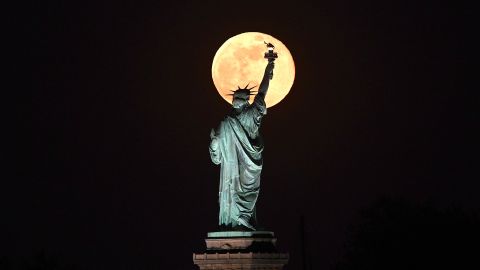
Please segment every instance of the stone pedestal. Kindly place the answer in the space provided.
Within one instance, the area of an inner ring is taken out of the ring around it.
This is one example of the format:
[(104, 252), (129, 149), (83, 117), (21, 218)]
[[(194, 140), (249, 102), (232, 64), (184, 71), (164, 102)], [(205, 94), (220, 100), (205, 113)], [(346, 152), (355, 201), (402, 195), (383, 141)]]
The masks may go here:
[(281, 270), (288, 261), (288, 253), (278, 253), (275, 246), (276, 240), (273, 232), (267, 231), (250, 231), (246, 232), (240, 231), (226, 231), (222, 232), (210, 232), (205, 240), (207, 248), (204, 253), (193, 253), (193, 262), (202, 270), (234, 270), (254, 269), (271, 270), (269, 269)]

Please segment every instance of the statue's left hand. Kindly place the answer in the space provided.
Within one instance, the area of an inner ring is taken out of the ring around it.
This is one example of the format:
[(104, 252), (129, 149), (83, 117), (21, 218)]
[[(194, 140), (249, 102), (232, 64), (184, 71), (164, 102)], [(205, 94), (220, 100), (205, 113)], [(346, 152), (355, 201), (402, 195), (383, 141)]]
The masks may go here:
[(216, 134), (214, 129), (212, 128), (211, 130), (210, 137), (212, 140), (216, 138)]

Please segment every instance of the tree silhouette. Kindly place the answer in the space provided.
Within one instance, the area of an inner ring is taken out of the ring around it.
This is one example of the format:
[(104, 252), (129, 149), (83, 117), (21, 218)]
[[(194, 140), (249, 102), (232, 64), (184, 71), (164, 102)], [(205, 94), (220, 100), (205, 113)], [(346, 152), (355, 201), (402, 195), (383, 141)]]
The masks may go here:
[(362, 212), (359, 224), (349, 230), (345, 247), (345, 255), (335, 267), (338, 270), (359, 269), (433, 269), (437, 267), (456, 269), (463, 267), (470, 269), (480, 269), (480, 262), (479, 258), (480, 250), (480, 224), (478, 215), (467, 213), (459, 208), (453, 208), (445, 210), (440, 210), (432, 207), (412, 204), (402, 200), (384, 199), (378, 201)]

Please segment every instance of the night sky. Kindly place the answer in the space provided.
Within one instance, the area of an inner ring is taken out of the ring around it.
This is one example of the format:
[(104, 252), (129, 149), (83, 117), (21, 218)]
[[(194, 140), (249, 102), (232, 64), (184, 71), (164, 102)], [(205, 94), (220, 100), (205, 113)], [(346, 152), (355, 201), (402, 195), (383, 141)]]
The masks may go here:
[(198, 1), (194, 3), (153, 1), (69, 2), (49, 3), (40, 1), (34, 5), (26, 26), (31, 42), (26, 52), (35, 68), (23, 78), (32, 88), (31, 105), (20, 112), (27, 121), (24, 126), (26, 141), (14, 158), (23, 167), (9, 183), (2, 207), (0, 254), (18, 261), (42, 252), (81, 269), (194, 269), (191, 253), (203, 250), (206, 233), (216, 229), (218, 215), (217, 194), (220, 168), (211, 163), (208, 151), (210, 129), (217, 126), (230, 109), (216, 91), (211, 78), (211, 64), (216, 50), (229, 38), (242, 32), (260, 31), (280, 39), (291, 51), (296, 67), (296, 79), (290, 92), (282, 102), (269, 109), (260, 129), (265, 142), (261, 190), (257, 208), (259, 223), (276, 234), (280, 250), (291, 253), (288, 269), (301, 269), (300, 218), (304, 216), (308, 251), (314, 269), (326, 269), (340, 257), (347, 226), (354, 224), (359, 211), (380, 197), (392, 197), (444, 207), (455, 205), (474, 210), (480, 208), (479, 146), (475, 131), (479, 121), (479, 100), (472, 95), (479, 90), (469, 83), (473, 44), (472, 9), (453, 2), (389, 1), (334, 1), (310, 4), (293, 1), (222, 2)]

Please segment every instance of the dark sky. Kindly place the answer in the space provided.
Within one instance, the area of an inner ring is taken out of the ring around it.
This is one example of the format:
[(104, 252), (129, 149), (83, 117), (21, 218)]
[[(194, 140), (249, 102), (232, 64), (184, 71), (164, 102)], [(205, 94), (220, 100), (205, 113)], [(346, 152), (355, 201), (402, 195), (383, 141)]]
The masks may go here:
[(270, 34), (283, 41), (291, 51), (296, 65), (296, 78), (290, 94), (278, 105), (269, 109), (260, 129), (265, 141), (262, 188), (257, 207), (259, 223), (276, 233), (280, 250), (290, 252), (291, 260), (287, 269), (300, 269), (300, 216), (305, 215), (308, 251), (315, 269), (324, 269), (336, 261), (342, 250), (345, 228), (355, 220), (358, 211), (379, 197), (385, 196), (430, 203), (444, 207), (454, 204), (470, 209), (479, 209), (478, 141), (474, 131), (479, 122), (479, 100), (472, 95), (477, 89), (469, 83), (471, 59), (472, 9), (453, 3), (410, 1), (333, 1), (314, 4), (272, 1), (214, 3), (209, 1), (186, 2), (94, 1), (63, 1), (52, 3), (40, 1), (34, 5), (32, 15), (27, 21), (31, 45), (26, 52), (34, 65), (33, 74), (24, 79), (32, 85), (32, 105), (22, 113), (28, 121), (24, 128), (29, 136), (23, 148), (33, 159), (18, 154), (14, 157), (25, 167), (10, 184), (3, 206), (1, 253), (13, 258), (35, 254), (41, 250), (84, 269), (193, 269), (192, 252), (203, 250), (205, 233), (216, 229), (219, 168), (211, 163), (208, 151), (210, 128), (216, 127), (230, 108), (215, 91), (211, 76), (211, 62), (216, 51), (226, 39), (243, 32), (256, 31)]

